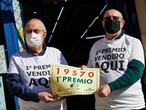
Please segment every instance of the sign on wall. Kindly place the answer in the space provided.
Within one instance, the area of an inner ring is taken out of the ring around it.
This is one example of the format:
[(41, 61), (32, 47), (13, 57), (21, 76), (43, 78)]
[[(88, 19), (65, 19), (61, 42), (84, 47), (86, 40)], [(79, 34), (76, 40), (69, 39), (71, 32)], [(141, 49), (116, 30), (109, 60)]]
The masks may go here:
[(7, 71), (6, 59), (5, 55), (4, 46), (2, 45), (0, 45), (0, 73), (6, 73)]
[(0, 75), (0, 110), (6, 110), (5, 97), (4, 93), (3, 84), (2, 77)]

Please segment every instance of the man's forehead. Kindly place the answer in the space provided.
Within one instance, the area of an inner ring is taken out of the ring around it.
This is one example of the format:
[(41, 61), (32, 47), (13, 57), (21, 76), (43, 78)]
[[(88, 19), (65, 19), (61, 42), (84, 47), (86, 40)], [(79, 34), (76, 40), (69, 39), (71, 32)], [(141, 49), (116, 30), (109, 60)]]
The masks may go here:
[(115, 10), (109, 10), (105, 12), (104, 17), (107, 16), (117, 16), (122, 17), (122, 15), (119, 11)]
[(26, 28), (40, 28), (41, 26), (40, 27), (41, 24), (37, 21), (31, 21), (27, 23)]

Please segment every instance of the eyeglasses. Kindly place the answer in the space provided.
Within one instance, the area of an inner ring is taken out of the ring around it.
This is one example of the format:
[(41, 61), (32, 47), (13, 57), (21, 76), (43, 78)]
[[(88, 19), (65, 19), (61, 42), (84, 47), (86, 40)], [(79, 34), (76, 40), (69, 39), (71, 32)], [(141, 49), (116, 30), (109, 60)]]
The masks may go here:
[(123, 19), (121, 17), (115, 16), (106, 16), (108, 17), (104, 17), (103, 20), (108, 21), (108, 20), (112, 20), (121, 21)]
[(44, 30), (35, 29), (33, 30), (25, 30), (25, 33), (29, 34), (33, 32), (37, 34), (38, 34)]

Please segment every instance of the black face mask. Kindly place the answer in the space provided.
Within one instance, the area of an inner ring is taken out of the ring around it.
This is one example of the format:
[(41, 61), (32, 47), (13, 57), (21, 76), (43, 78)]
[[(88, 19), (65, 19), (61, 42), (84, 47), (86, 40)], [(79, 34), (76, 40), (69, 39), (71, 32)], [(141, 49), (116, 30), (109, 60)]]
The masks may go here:
[(108, 33), (112, 34), (117, 33), (120, 29), (120, 21), (114, 20), (108, 20), (106, 21), (105, 22), (105, 31)]

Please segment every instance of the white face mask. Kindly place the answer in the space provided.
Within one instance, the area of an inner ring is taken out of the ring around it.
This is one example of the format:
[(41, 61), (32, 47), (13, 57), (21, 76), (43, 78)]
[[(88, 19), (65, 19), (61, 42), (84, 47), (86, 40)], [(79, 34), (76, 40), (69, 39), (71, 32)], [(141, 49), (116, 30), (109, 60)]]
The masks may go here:
[(26, 42), (28, 46), (33, 47), (37, 47), (41, 45), (42, 45), (43, 41), (43, 39), (41, 35), (42, 34), (37, 34), (33, 32), (29, 34), (26, 34)]

